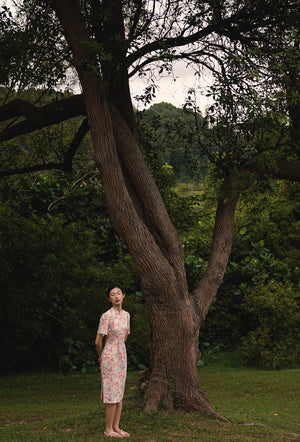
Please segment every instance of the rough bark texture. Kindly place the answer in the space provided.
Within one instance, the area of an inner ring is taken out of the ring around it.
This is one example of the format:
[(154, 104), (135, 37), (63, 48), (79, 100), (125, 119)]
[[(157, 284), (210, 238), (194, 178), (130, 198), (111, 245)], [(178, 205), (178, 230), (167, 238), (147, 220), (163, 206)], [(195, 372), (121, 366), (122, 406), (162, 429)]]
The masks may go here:
[(145, 411), (157, 410), (161, 400), (171, 411), (175, 408), (182, 408), (186, 410), (196, 410), (208, 416), (225, 421), (212, 407), (204, 391), (199, 384), (197, 373), (197, 362), (199, 358), (198, 342), (199, 330), (199, 321), (191, 298), (188, 294), (178, 297), (178, 286), (170, 285), (165, 288), (165, 301), (158, 304), (151, 296), (147, 296), (153, 333), (152, 340), (152, 348), (151, 371), (148, 388), (145, 397)]
[[(238, 199), (238, 195), (229, 199), (220, 199), (217, 208), (215, 225), (213, 235), (211, 252), (205, 274), (194, 292), (195, 302), (197, 303), (201, 317), (201, 321), (205, 320), (206, 315), (219, 287), (222, 283), (231, 250), (233, 239), (233, 231), (235, 210)], [(230, 187), (228, 183), (225, 182), (223, 187)], [(227, 189), (230, 194), (233, 190)]]

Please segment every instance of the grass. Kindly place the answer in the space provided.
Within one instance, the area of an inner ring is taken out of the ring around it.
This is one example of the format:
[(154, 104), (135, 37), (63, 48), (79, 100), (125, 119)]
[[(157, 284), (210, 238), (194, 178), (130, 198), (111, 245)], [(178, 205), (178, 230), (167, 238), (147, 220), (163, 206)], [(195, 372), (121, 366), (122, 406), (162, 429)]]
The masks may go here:
[[(214, 407), (233, 423), (224, 424), (214, 420), (205, 419), (196, 414), (178, 411), (170, 415), (165, 410), (147, 415), (142, 412), (142, 399), (136, 387), (137, 372), (128, 373), (121, 427), (132, 433), (131, 441), (240, 441), (295, 441), (300, 439), (299, 417), (300, 369), (276, 371), (265, 371), (212, 364), (199, 368), (200, 383), (205, 389)], [(13, 376), (5, 376), (0, 379), (0, 441), (49, 441), (72, 440), (93, 442), (107, 439), (103, 435), (105, 416), (105, 406), (99, 402), (100, 387), (98, 374), (74, 374), (65, 376), (58, 374), (26, 374)]]
[(202, 195), (203, 191), (203, 185), (201, 184), (197, 184), (192, 181), (186, 182), (188, 183), (177, 182), (175, 187), (174, 188), (175, 191), (180, 195), (185, 197), (192, 196), (198, 196)]

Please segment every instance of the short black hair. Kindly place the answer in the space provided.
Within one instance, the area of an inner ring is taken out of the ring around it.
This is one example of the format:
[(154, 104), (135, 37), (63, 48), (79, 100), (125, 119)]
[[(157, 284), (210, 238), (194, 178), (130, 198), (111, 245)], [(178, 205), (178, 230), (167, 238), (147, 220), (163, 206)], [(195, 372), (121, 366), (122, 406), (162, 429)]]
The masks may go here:
[(108, 287), (107, 292), (107, 296), (109, 297), (111, 290), (113, 290), (115, 288), (119, 288), (122, 292), (123, 293), (124, 293), (123, 289), (121, 285), (116, 283), (117, 284), (112, 284)]

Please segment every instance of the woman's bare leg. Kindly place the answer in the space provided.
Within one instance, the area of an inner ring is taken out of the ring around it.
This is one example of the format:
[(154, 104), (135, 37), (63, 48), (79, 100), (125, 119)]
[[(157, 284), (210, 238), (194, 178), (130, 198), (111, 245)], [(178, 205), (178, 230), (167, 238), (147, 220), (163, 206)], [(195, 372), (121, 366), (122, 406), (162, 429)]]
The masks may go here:
[(116, 409), (114, 418), (113, 423), (113, 427), (114, 431), (124, 437), (129, 437), (130, 435), (130, 434), (126, 432), (122, 432), (119, 427), (120, 420), (121, 416), (122, 408), (122, 400), (121, 402), (116, 404)]
[(114, 432), (113, 425), (114, 420), (116, 412), (117, 406), (118, 404), (106, 404), (106, 426), (105, 431), (106, 435), (108, 435), (113, 432)]
[(117, 402), (116, 407), (113, 422), (112, 424), (114, 431), (118, 432), (122, 409), (122, 401), (118, 403)]

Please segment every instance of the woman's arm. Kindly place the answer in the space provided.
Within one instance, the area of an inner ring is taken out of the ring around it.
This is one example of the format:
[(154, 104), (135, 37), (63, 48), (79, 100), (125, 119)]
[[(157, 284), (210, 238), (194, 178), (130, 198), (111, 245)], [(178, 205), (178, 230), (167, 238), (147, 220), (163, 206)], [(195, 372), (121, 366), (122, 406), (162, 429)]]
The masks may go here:
[(130, 315), (127, 311), (127, 333), (125, 337), (124, 342), (126, 342), (128, 335), (130, 332)]
[(95, 342), (95, 345), (98, 353), (99, 359), (100, 359), (103, 348), (103, 335), (99, 334), (97, 334)]

